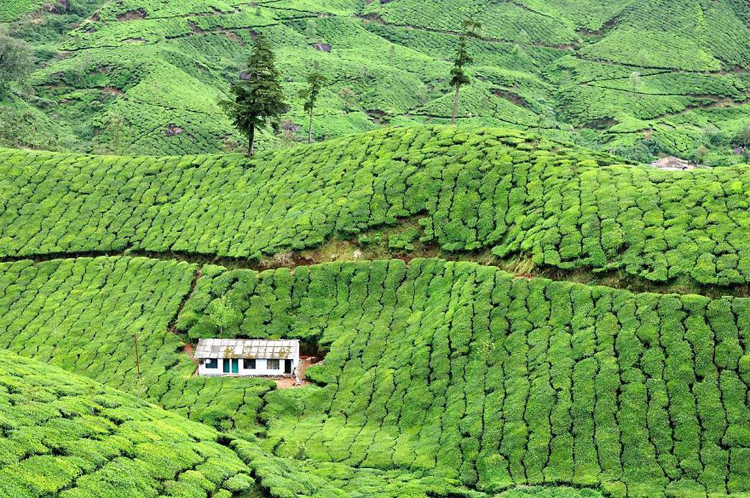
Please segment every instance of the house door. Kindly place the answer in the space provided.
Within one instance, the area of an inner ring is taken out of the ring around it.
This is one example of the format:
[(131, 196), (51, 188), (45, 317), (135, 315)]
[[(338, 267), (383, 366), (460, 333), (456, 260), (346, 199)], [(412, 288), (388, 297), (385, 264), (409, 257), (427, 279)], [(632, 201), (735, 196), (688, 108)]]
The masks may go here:
[(285, 368), (284, 373), (287, 374), (291, 374), (292, 372), (293, 360), (287, 359), (285, 361)]
[(231, 372), (235, 374), (239, 372), (239, 360), (237, 359), (232, 359), (231, 368)]
[(230, 373), (230, 359), (224, 359), (223, 362), (223, 373)]

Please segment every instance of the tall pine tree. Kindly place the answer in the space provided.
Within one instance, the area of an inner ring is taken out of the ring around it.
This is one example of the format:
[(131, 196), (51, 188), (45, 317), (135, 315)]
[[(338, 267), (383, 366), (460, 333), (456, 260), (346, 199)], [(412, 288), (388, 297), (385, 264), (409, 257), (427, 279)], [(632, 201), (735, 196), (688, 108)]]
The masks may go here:
[(280, 80), (280, 73), (275, 66), (275, 58), (271, 45), (262, 35), (258, 34), (255, 40), (252, 54), (248, 62), (248, 70), (238, 82), (232, 84), (230, 91), (234, 99), (220, 102), (221, 106), (233, 121), (236, 128), (248, 138), (248, 156), (254, 155), (255, 130), (261, 130), (269, 125), (277, 132), (279, 128), (278, 117), (285, 112), (288, 108), (284, 98)]
[(471, 38), (478, 38), (481, 28), (481, 24), (471, 19), (466, 19), (463, 24), (463, 31), (459, 38), (459, 43), (453, 67), (451, 70), (451, 78), (450, 83), (455, 89), (451, 123), (455, 124), (458, 111), (461, 87), (469, 84), (471, 80), (464, 70), (464, 66), (472, 63), (473, 59), (468, 52), (468, 40)]
[(314, 109), (318, 96), (323, 85), (327, 82), (327, 78), (323, 74), (316, 70), (309, 74), (307, 80), (308, 86), (300, 91), (300, 97), (304, 99), (304, 109), (309, 115), (308, 140), (308, 144), (312, 142), (312, 133), (313, 127)]

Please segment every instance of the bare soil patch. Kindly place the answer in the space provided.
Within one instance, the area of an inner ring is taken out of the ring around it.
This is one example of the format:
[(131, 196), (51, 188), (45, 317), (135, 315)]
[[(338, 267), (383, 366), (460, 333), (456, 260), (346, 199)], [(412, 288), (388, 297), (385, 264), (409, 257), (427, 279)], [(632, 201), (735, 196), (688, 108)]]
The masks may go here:
[(123, 91), (115, 87), (108, 86), (103, 88), (102, 87), (102, 92), (107, 94), (117, 96), (115, 95), (120, 95), (124, 93)]
[(121, 14), (117, 16), (118, 21), (124, 21), (141, 20), (146, 17), (146, 11), (142, 9), (138, 9)]
[(278, 389), (288, 389), (302, 387), (311, 383), (306, 379), (306, 370), (314, 364), (314, 358), (307, 358), (303, 357), (300, 359), (299, 372), (300, 383), (296, 384), (295, 378), (291, 377), (281, 377), (272, 379), (276, 384)]

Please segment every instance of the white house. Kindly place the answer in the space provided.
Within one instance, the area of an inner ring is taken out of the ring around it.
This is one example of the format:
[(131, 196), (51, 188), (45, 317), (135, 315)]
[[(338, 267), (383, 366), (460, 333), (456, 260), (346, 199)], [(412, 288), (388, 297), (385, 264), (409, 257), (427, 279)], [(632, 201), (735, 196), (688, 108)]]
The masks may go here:
[(291, 376), (295, 373), (299, 365), (299, 340), (268, 340), (246, 339), (210, 339), (200, 339), (193, 355), (199, 362), (198, 373), (202, 376)]

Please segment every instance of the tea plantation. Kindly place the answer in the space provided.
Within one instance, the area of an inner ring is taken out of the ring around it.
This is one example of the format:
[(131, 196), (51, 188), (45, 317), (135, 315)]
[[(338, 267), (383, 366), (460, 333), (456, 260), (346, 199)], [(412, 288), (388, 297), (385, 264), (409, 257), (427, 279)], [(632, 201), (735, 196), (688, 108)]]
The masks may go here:
[[(634, 294), (625, 291), (538, 279), (518, 278), (484, 265), (425, 260), (325, 264), (263, 272), (213, 269), (201, 278), (177, 325), (194, 337), (231, 336), (292, 336), (317, 339), (328, 351), (324, 363), (307, 372), (320, 387), (269, 392), (263, 415), (269, 426), (264, 446), (276, 455), (342, 463), (359, 467), (413, 469), (455, 479), (485, 492), (499, 491), (515, 484), (566, 484), (598, 487), (613, 496), (695, 496), (750, 492), (750, 407), (747, 402), (750, 379), (750, 300), (743, 298), (710, 299), (695, 295)], [(212, 318), (219, 300), (235, 310), (218, 331)]]
[(203, 496), (232, 497), (258, 497), (258, 487), (251, 476), (252, 471), (214, 429), (188, 420), (130, 396), (54, 367), (0, 351), (0, 494), (6, 497), (62, 496), (67, 498), (88, 497)]
[(267, 35), (276, 49), (290, 110), (283, 118), (285, 132), (282, 137), (263, 134), (263, 148), (286, 147), (303, 139), (307, 124), (298, 92), (315, 64), (331, 81), (322, 92), (315, 134), (319, 140), (375, 129), (385, 124), (446, 123), (451, 115), (450, 65), (464, 18), (472, 17), (483, 24), (482, 37), (471, 42), (473, 83), (464, 90), (458, 122), (532, 130), (644, 161), (666, 153), (713, 165), (747, 162), (733, 152), (739, 146), (738, 133), (750, 120), (747, 103), (750, 63), (749, 6), (738, 0), (578, 1), (406, 0), (366, 2), (359, 0), (266, 0), (251, 3), (237, 0), (186, 1), (22, 0), (0, 4), (0, 22), (12, 35), (29, 41), (37, 58), (32, 77), (0, 101), (0, 121), (9, 131), (0, 134), (0, 144), (69, 151), (127, 154), (195, 154), (235, 150), (243, 141), (216, 105), (242, 71), (256, 33)]
[[(220, 458), (221, 463), (241, 461), (253, 470), (233, 470), (251, 475), (271, 496), (312, 496), (323, 488), (339, 496), (448, 496), (503, 492), (502, 496), (694, 496), (746, 493), (750, 484), (750, 408), (748, 404), (750, 301), (746, 298), (711, 299), (695, 295), (634, 294), (624, 290), (518, 277), (484, 265), (427, 259), (334, 263), (258, 272), (150, 259), (104, 257), (6, 263), (2, 270), (3, 306), (1, 326), (3, 347), (96, 379), (215, 427), (192, 423), (237, 454)], [(289, 390), (272, 389), (267, 381), (190, 377), (193, 368), (181, 340), (215, 337), (298, 337), (318, 344), (326, 360), (307, 371), (315, 385)], [(62, 382), (71, 375), (7, 353), (1, 372), (28, 380), (0, 383), (10, 394), (33, 400), (49, 383)], [(75, 459), (77, 466), (53, 471), (55, 490), (66, 492), (90, 473)], [(59, 449), (42, 436), (38, 454), (58, 458), (79, 456), (62, 443)], [(140, 335), (141, 378), (134, 371), (133, 332)], [(52, 423), (47, 411), (18, 431), (28, 437), (32, 426)], [(15, 425), (4, 421), (3, 444), (12, 444)], [(152, 479), (181, 482), (178, 468)], [(67, 389), (52, 386), (46, 396), (63, 396)], [(33, 395), (19, 394), (25, 381)], [(564, 487), (523, 489), (519, 485)], [(158, 465), (173, 465), (176, 454)], [(38, 485), (34, 477), (18, 485)], [(157, 463), (147, 459), (144, 473)], [(152, 485), (166, 491), (171, 483)], [(80, 378), (75, 385), (94, 386)], [(179, 310), (174, 329), (169, 322)]]
[[(247, 435), (257, 432), (257, 412), (261, 405), (261, 398), (272, 386), (272, 382), (235, 379), (224, 380), (191, 376), (196, 367), (184, 351), (184, 343), (180, 337), (168, 331), (170, 321), (176, 316), (181, 300), (187, 296), (196, 271), (196, 265), (139, 258), (102, 258), (91, 259), (56, 260), (35, 265), (30, 261), (0, 264), (0, 348), (43, 361), (92, 378), (109, 386), (158, 402), (162, 406), (225, 431), (234, 431)], [(134, 336), (138, 341), (141, 375), (137, 370)]]
[[(459, 496), (483, 495), (466, 491), (440, 478), (427, 478), (398, 471), (364, 471), (334, 464), (317, 466), (313, 463), (290, 461), (270, 455), (252, 441), (232, 438), (200, 423), (193, 422), (131, 396), (55, 367), (0, 351), (0, 467), (0, 495), (15, 498), (58, 496), (66, 498), (175, 496), (182, 497), (254, 498), (264, 496), (376, 496), (380, 497), (419, 496), (438, 493)], [(520, 498), (550, 495), (546, 488), (528, 488), (501, 494), (510, 498)], [(567, 498), (599, 498), (600, 494), (562, 488)]]
[[(0, 0), (0, 498), (749, 498), (750, 484), (750, 2), (735, 0)], [(304, 363), (294, 371), (303, 378), (198, 375), (197, 341), (208, 338), (298, 339)], [(253, 154), (245, 155), (248, 138), (233, 126), (259, 117), (224, 113), (249, 108), (275, 111), (273, 127), (258, 121)]]
[(23, 256), (91, 253), (136, 252), (215, 256), (253, 260), (320, 245), (336, 237), (368, 244), (367, 230), (413, 220), (414, 227), (391, 244), (406, 250), (416, 244), (428, 244), (454, 254), (488, 251), (498, 259), (519, 256), (528, 257), (535, 266), (571, 270), (618, 271), (624, 276), (652, 282), (685, 282), (705, 286), (727, 286), (750, 283), (750, 261), (748, 201), (750, 170), (746, 166), (687, 171), (666, 171), (640, 166), (616, 165), (614, 158), (507, 129), (460, 129), (444, 127), (411, 127), (383, 130), (266, 155), (250, 161), (238, 156), (184, 156), (171, 158), (87, 156), (10, 150), (0, 151), (2, 206), (0, 213), (0, 256)]

